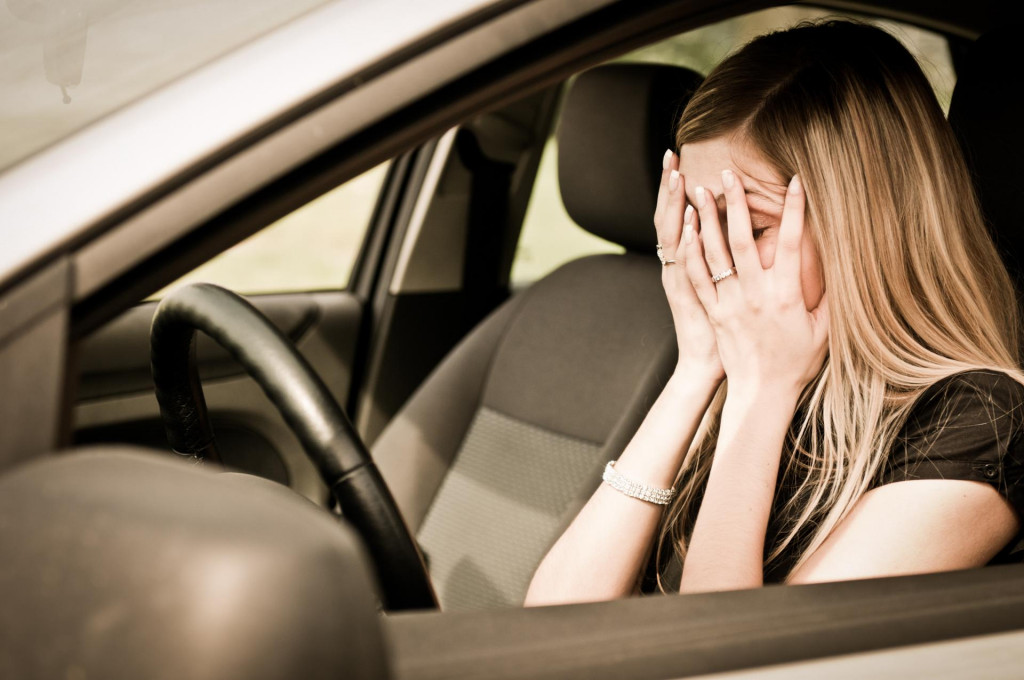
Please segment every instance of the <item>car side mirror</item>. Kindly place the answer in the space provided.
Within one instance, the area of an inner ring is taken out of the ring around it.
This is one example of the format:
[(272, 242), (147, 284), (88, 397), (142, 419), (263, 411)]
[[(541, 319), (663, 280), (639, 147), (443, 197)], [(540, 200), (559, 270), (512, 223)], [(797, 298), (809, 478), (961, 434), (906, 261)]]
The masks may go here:
[(359, 541), (344, 523), (288, 489), (254, 477), (221, 474), (140, 449), (108, 448), (63, 454), (22, 466), (0, 478), (0, 677), (101, 677), (111, 680), (146, 677), (229, 678), (389, 678), (372, 571)]

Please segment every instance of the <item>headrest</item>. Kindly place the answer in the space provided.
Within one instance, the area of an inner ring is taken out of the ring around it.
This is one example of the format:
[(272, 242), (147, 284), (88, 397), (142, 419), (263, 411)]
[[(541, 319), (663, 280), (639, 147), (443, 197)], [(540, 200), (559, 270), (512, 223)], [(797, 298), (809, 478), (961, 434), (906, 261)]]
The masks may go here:
[(1024, 292), (1024, 231), (1020, 227), (1020, 194), (1024, 181), (1024, 170), (1019, 160), (1024, 154), (1024, 128), (1021, 124), (1020, 104), (1022, 100), (1018, 85), (1010, 74), (1020, 72), (1021, 59), (1019, 36), (1008, 30), (999, 30), (981, 36), (972, 47), (965, 64), (960, 68), (949, 111), (949, 120), (958, 138), (973, 176), (987, 224), (1008, 268), (1018, 284), (1018, 289)]
[(653, 253), (656, 242), (653, 221), (664, 151), (674, 148), (674, 127), (690, 96), (704, 78), (690, 69), (655, 64), (611, 64), (595, 68), (579, 75), (571, 87), (562, 111), (558, 133), (558, 171), (562, 200), (571, 218), (589, 232), (633, 250)]

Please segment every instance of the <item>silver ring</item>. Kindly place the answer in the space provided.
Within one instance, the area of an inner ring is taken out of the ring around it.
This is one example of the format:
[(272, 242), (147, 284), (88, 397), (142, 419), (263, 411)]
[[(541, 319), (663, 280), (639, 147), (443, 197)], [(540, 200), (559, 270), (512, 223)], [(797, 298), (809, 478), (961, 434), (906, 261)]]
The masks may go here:
[(721, 281), (738, 273), (735, 267), (730, 267), (730, 268), (713, 276), (711, 280), (714, 284), (718, 284)]
[(657, 256), (663, 267), (671, 264), (675, 264), (677, 260), (671, 259), (666, 259), (664, 255), (663, 249), (660, 243), (659, 243), (656, 250)]

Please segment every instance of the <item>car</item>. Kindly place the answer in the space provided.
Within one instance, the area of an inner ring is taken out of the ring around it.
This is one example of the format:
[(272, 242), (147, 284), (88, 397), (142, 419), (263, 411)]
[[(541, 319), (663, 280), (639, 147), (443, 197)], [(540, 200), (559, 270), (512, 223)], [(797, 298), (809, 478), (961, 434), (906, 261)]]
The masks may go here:
[[(753, 33), (838, 11), (885, 24), (917, 51), (946, 106), (958, 73), (970, 71), (979, 35), (1020, 29), (1006, 2), (817, 0), (813, 3), (681, 0), (191, 1), (9, 0), (0, 21), (4, 124), (0, 130), (0, 385), (0, 594), (0, 678), (195, 677), (597, 678), (882, 676), (1017, 677), (1024, 657), (1024, 570), (1018, 565), (928, 575), (681, 596), (655, 594), (609, 602), (522, 609), (519, 605), (530, 572), (640, 421), (670, 369), (675, 350), (650, 229), (655, 178), (674, 114), (706, 70)], [(1011, 101), (1000, 87), (972, 92), (991, 139), (965, 139), (985, 201), (987, 148), (1014, 144)]]

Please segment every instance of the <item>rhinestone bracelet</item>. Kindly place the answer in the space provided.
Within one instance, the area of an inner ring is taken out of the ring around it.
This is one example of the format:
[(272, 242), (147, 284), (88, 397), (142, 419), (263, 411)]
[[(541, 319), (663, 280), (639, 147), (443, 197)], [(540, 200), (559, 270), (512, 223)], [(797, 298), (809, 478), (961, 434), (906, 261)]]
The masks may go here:
[(602, 479), (616, 490), (628, 496), (659, 505), (666, 505), (670, 503), (676, 492), (675, 488), (664, 489), (650, 486), (627, 477), (614, 469), (614, 461), (609, 461), (605, 468)]

